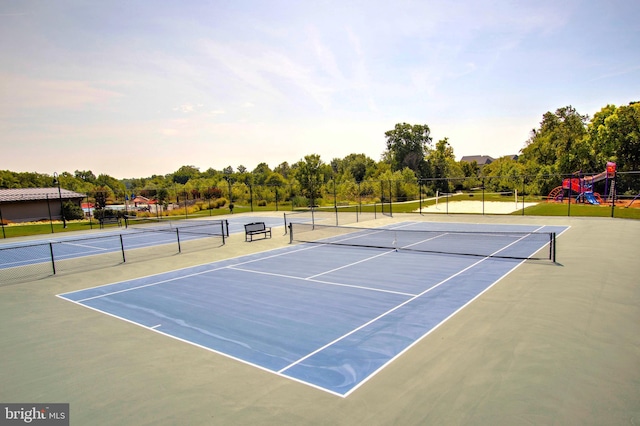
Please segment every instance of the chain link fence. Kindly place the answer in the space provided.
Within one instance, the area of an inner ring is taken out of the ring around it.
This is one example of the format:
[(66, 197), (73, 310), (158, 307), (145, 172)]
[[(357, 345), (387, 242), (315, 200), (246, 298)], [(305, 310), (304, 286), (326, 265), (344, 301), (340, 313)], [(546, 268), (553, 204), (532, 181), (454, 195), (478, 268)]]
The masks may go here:
[[(224, 213), (256, 211), (296, 211), (324, 207), (333, 208), (336, 212), (345, 207), (358, 208), (359, 212), (376, 212), (389, 215), (399, 212), (414, 212), (423, 214), (454, 213), (544, 215), (635, 217), (628, 210), (640, 207), (640, 171), (590, 174), (518, 176), (437, 178), (417, 180), (412, 173), (403, 173), (401, 178), (356, 181), (327, 179), (320, 187), (308, 192), (298, 181), (276, 185), (252, 185), (242, 182), (222, 181), (220, 186), (195, 189), (161, 188), (138, 190), (139, 194), (112, 194), (108, 197), (100, 193), (85, 194), (81, 204), (84, 229), (101, 228), (102, 222), (109, 218), (130, 216), (163, 218), (168, 217), (188, 219), (192, 217), (212, 216)], [(12, 236), (11, 227), (26, 221), (40, 224), (39, 233), (54, 233), (61, 219), (58, 200), (43, 200), (36, 216), (30, 213), (27, 207), (22, 207), (21, 220), (14, 220), (5, 213), (16, 210), (16, 206), (0, 201), (0, 222), (3, 239)], [(460, 201), (476, 202), (461, 210)], [(504, 203), (496, 210), (497, 203)]]

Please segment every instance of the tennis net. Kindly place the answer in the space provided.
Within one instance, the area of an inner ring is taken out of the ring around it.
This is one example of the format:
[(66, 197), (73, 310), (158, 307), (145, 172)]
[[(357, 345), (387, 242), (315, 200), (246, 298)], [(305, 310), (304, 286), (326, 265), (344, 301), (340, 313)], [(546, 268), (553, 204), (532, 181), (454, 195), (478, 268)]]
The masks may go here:
[(390, 250), (500, 258), (528, 260), (549, 260), (555, 262), (556, 256), (555, 232), (491, 232), (393, 229), (387, 228), (368, 228), (337, 226), (301, 223), (289, 223), (290, 243), (296, 242), (373, 248)]
[(125, 227), (135, 230), (150, 232), (174, 232), (178, 231), (181, 233), (229, 237), (229, 231), (228, 220), (224, 219), (218, 220), (198, 220), (194, 219), (188, 220), (176, 220), (150, 217), (146, 218), (141, 218), (125, 216)]
[(284, 213), (285, 232), (287, 232), (289, 223), (296, 222), (331, 225), (346, 225), (376, 219), (380, 215), (378, 211), (379, 206), (375, 205), (368, 205), (364, 206), (354, 205), (347, 206), (315, 207), (313, 208)]

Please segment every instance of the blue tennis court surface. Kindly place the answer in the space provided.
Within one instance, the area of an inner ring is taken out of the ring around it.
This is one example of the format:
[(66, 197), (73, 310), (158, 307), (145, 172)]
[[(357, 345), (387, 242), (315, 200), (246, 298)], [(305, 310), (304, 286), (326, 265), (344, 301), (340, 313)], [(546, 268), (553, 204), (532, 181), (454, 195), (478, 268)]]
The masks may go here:
[[(388, 364), (519, 265), (523, 260), (502, 258), (436, 254), (318, 244), (296, 244), (279, 249), (60, 295), (59, 297), (175, 338), (343, 397), (347, 396)], [(542, 247), (540, 240), (518, 239), (487, 249), (491, 251), (514, 250), (532, 255)], [(495, 226), (489, 228), (485, 225), (481, 230), (563, 232), (567, 227)], [(452, 224), (406, 222), (392, 226), (400, 229), (451, 228)], [(477, 229), (478, 225), (455, 224), (467, 230)]]
[[(0, 249), (12, 249), (11, 256), (0, 256), (0, 269), (10, 268), (51, 262), (51, 254), (48, 249), (44, 250), (36, 245), (53, 243), (51, 250), (55, 255), (55, 260), (66, 260), (118, 252), (123, 249), (132, 250), (176, 243), (176, 229), (180, 230), (180, 241), (185, 242), (203, 239), (222, 234), (222, 226), (220, 220), (192, 219), (172, 221), (172, 227), (161, 226), (155, 227), (151, 224), (145, 227), (113, 228), (105, 231), (82, 235), (57, 235), (53, 238), (25, 241), (19, 243), (11, 242), (0, 245)], [(244, 224), (253, 221), (265, 222), (266, 226), (273, 227), (283, 226), (284, 222), (282, 218), (272, 217), (243, 217), (233, 217), (227, 220), (229, 234), (244, 233)]]

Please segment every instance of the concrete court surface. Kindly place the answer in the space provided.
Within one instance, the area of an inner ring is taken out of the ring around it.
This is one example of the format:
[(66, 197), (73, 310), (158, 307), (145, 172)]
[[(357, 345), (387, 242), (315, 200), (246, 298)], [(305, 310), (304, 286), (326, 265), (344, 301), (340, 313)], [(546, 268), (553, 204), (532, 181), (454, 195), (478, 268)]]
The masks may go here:
[(71, 425), (330, 424), (334, 425), (493, 424), (621, 425), (640, 423), (640, 221), (602, 218), (588, 218), (452, 215), (397, 215), (393, 218), (363, 223), (365, 227), (406, 220), (488, 223), (567, 224), (572, 227), (558, 239), (558, 263), (526, 262), (406, 352), (347, 398), (341, 398), (57, 298), (56, 294), (274, 248), (288, 243), (282, 228), (274, 228), (274, 239), (245, 243), (242, 235), (232, 235), (226, 246), (16, 284), (0, 286), (0, 402), (69, 402)]

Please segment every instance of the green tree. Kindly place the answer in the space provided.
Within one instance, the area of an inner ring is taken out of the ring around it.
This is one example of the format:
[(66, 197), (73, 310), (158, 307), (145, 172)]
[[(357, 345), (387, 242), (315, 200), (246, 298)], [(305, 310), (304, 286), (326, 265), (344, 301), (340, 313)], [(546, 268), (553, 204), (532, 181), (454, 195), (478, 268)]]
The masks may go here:
[(76, 170), (74, 173), (75, 177), (86, 182), (93, 183), (95, 182), (96, 178), (95, 174), (90, 170), (86, 171), (82, 171)]
[(480, 172), (480, 168), (475, 160), (471, 162), (461, 161), (458, 163), (460, 170), (464, 179), (463, 185), (464, 189), (470, 189), (478, 187), (481, 185), (481, 179), (479, 178)]
[(584, 139), (587, 134), (587, 126), (588, 116), (579, 114), (572, 106), (557, 109), (555, 113), (549, 112), (545, 113), (539, 129), (533, 129), (531, 138), (527, 141), (527, 145), (522, 151), (522, 163), (533, 162), (541, 166), (556, 166), (559, 173), (569, 174), (579, 170), (584, 163), (585, 150)]
[(596, 113), (589, 123), (587, 130), (591, 148), (591, 152), (593, 159), (592, 170), (597, 170), (604, 169), (607, 161), (615, 161), (617, 156), (617, 148), (615, 143), (615, 139), (610, 137), (607, 126), (607, 121), (611, 116), (616, 114), (617, 106), (609, 104)]
[(157, 199), (160, 204), (165, 205), (167, 201), (169, 198), (169, 191), (165, 188), (159, 188), (157, 191), (156, 195)]
[[(96, 179), (95, 183), (96, 187), (108, 187), (111, 193), (108, 195), (112, 195), (116, 196), (118, 194), (124, 195), (126, 192), (126, 188), (124, 184), (120, 181), (108, 175), (104, 174), (100, 174)], [(65, 181), (61, 177), (61, 182)], [(100, 188), (96, 188), (97, 191)]]
[(269, 186), (276, 187), (284, 187), (287, 183), (285, 179), (281, 174), (276, 172), (273, 172), (269, 174), (264, 183)]
[(172, 174), (172, 178), (173, 182), (185, 185), (190, 179), (195, 179), (199, 177), (200, 173), (199, 168), (192, 166), (181, 166), (177, 171)]
[(487, 165), (482, 170), (482, 174), (485, 178), (485, 188), (490, 191), (497, 192), (501, 192), (514, 191), (522, 187), (522, 177), (524, 174), (524, 165), (509, 157), (502, 157)]
[(263, 162), (256, 166), (252, 172), (253, 176), (253, 180), (255, 184), (260, 185), (264, 185), (267, 178), (272, 172), (268, 165)]
[(94, 194), (95, 202), (95, 208), (98, 210), (104, 210), (107, 204), (107, 201), (110, 195), (110, 188), (102, 186), (103, 187), (97, 187)]
[(612, 147), (616, 155), (609, 157), (618, 163), (618, 169), (621, 171), (629, 171), (640, 170), (640, 102), (628, 104), (628, 106), (618, 107), (615, 113), (606, 118), (602, 136), (603, 145)]
[(407, 123), (398, 123), (393, 130), (385, 132), (386, 142), (387, 147), (384, 157), (391, 166), (392, 171), (401, 170), (406, 167), (410, 168), (419, 178), (428, 177), (428, 166), (425, 158), (429, 152), (432, 140), (428, 125), (411, 125)]
[(349, 176), (357, 182), (363, 182), (368, 176), (372, 175), (375, 169), (375, 161), (364, 154), (350, 154), (342, 159), (340, 163), (341, 167), (338, 173)]
[(291, 170), (291, 166), (286, 161), (282, 163), (275, 167), (273, 171), (278, 173), (284, 177), (286, 180), (289, 176), (289, 174)]
[(322, 187), (324, 183), (324, 177), (323, 170), (325, 165), (318, 154), (312, 154), (304, 157), (304, 161), (298, 162), (298, 166), (296, 172), (296, 178), (300, 183), (303, 196), (307, 197), (312, 203), (321, 198), (322, 191)]
[(79, 220), (84, 219), (84, 212), (81, 207), (74, 203), (69, 201), (63, 203), (63, 215), (66, 220)]

